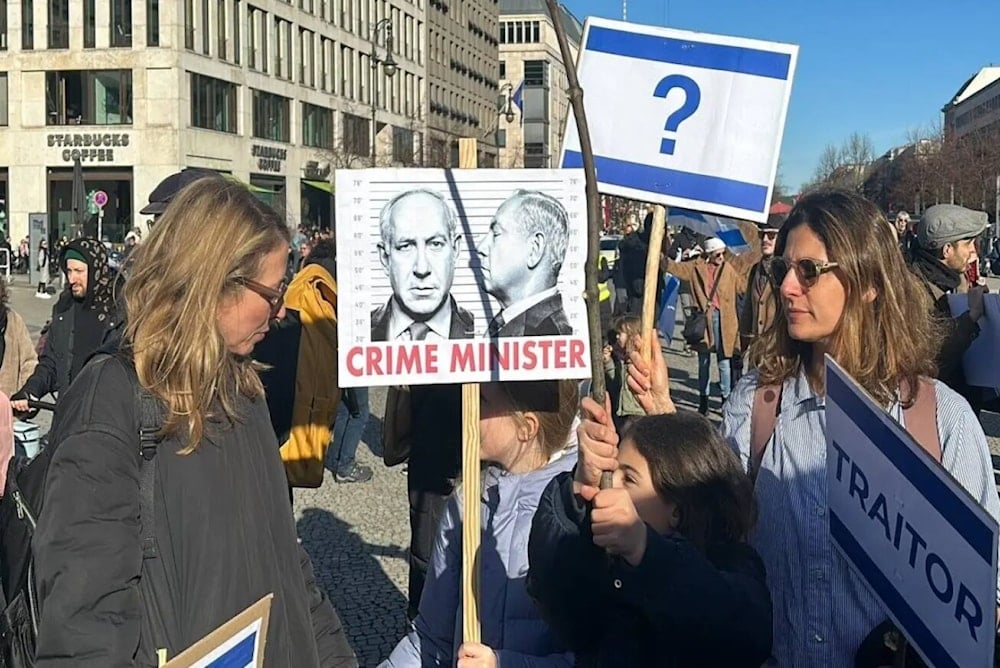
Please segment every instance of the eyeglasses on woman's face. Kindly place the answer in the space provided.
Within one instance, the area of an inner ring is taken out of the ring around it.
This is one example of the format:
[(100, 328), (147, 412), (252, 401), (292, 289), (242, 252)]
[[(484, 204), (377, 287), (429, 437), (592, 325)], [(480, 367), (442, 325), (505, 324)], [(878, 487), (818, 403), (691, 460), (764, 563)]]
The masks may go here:
[(258, 295), (267, 301), (270, 307), (270, 317), (275, 318), (281, 310), (284, 304), (284, 298), (288, 286), (286, 281), (282, 281), (278, 288), (275, 289), (253, 280), (244, 278), (237, 278), (237, 282)]
[(796, 261), (791, 261), (782, 257), (775, 257), (771, 263), (771, 275), (775, 288), (779, 289), (789, 272), (794, 269), (799, 282), (805, 287), (810, 287), (816, 283), (822, 275), (838, 267), (838, 263), (821, 261), (809, 258), (803, 258)]

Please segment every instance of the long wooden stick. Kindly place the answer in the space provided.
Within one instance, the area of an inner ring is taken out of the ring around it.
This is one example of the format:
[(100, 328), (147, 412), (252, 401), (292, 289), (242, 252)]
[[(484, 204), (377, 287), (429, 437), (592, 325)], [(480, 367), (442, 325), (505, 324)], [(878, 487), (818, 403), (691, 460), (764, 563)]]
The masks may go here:
[[(561, 56), (567, 77), (568, 95), (578, 132), (585, 178), (585, 189), (587, 206), (588, 232), (587, 259), (585, 269), (585, 296), (587, 309), (592, 371), (591, 386), (591, 396), (600, 405), (605, 405), (606, 388), (604, 372), (603, 351), (605, 334), (601, 326), (599, 294), (597, 275), (599, 267), (600, 238), (603, 222), (593, 151), (583, 99), (583, 92), (577, 75), (576, 66), (562, 22), (562, 11), (557, 0), (546, 0), (549, 15), (558, 40)], [(611, 472), (604, 472), (601, 479), (601, 489), (613, 486)]]
[(651, 363), (650, 338), (655, 336), (654, 319), (656, 304), (656, 296), (660, 273), (660, 262), (663, 239), (665, 234), (666, 210), (664, 206), (658, 205), (654, 207), (649, 238), (649, 244), (646, 261), (641, 321), (641, 332), (643, 345), (641, 353), (646, 364)]
[[(481, 526), (480, 503), (481, 492), (480, 465), (480, 386), (474, 383), (467, 383), (462, 385), (462, 424), (463, 428), (462, 465), (463, 514), (462, 555), (463, 642), (481, 643), (481, 630), (479, 597), (478, 556), (481, 540)], [(474, 168), (478, 166), (477, 139), (461, 138), (459, 142), (459, 168)]]

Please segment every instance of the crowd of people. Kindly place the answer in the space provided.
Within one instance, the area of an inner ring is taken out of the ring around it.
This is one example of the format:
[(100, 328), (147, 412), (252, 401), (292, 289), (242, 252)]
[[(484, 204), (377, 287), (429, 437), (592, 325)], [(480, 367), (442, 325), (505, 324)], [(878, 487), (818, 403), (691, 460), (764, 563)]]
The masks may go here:
[[(994, 406), (984, 392), (963, 382), (961, 360), (983, 318), (983, 286), (963, 279), (987, 225), (985, 214), (946, 204), (929, 208), (914, 227), (898, 231), (874, 205), (852, 192), (822, 190), (802, 196), (788, 215), (761, 223), (754, 257), (737, 261), (720, 240), (668, 238), (661, 250), (661, 271), (687, 285), (690, 344), (698, 356), (699, 413), (675, 407), (662, 342), (641, 335), (638, 315), (649, 228), (626, 233), (614, 272), (626, 294), (603, 355), (611, 396), (604, 406), (580, 394), (580, 383), (568, 380), (490, 383), (481, 386), (482, 538), (478, 561), (482, 642), (462, 638), (461, 387), (453, 385), (411, 386), (405, 403), (411, 537), (408, 616), (412, 622), (383, 666), (885, 666), (909, 656), (906, 644), (885, 640), (894, 630), (883, 606), (834, 548), (828, 527), (824, 356), (830, 355), (901, 425), (912, 432), (912, 406), (935, 406), (939, 462), (994, 519), (1000, 511), (987, 442), (976, 412)], [(55, 262), (67, 281), (37, 357), (22, 321), (1, 296), (4, 330), (0, 388), (19, 412), (50, 393), (57, 396), (57, 415), (43, 459), (48, 471), (32, 547), (39, 606), (35, 666), (158, 666), (268, 593), (273, 593), (265, 666), (357, 666), (348, 637), (297, 539), (286, 474), (254, 352), (286, 314), (285, 289), (314, 253), (330, 264), (336, 252), (326, 232), (288, 231), (284, 219), (240, 184), (205, 174), (171, 177), (173, 186), (159, 191), (157, 220), (121, 272), (112, 271), (104, 244), (83, 238), (64, 245)], [(370, 411), (367, 389), (345, 392), (328, 453), (337, 483), (364, 482), (374, 474), (354, 459)], [(712, 354), (720, 377), (722, 429), (708, 420)], [(956, 317), (945, 308), (949, 293), (967, 292), (970, 307)], [(613, 472), (613, 486), (601, 488), (603, 473)]]

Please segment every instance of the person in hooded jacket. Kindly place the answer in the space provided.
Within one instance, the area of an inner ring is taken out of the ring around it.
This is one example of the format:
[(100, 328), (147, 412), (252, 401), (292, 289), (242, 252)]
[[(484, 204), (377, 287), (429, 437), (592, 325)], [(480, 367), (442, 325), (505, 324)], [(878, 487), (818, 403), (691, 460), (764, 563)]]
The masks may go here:
[(115, 274), (109, 270), (105, 246), (95, 239), (77, 239), (66, 246), (59, 260), (66, 277), (68, 289), (63, 292), (54, 307), (44, 346), (39, 356), (38, 365), (19, 391), (11, 397), (13, 410), (27, 413), (29, 400), (37, 400), (51, 393), (57, 395), (67, 389), (92, 354), (101, 347), (108, 332), (115, 327), (117, 311), (115, 305)]
[[(318, 587), (309, 557), (297, 540), (295, 519), (288, 501), (286, 480), (257, 368), (250, 355), (272, 321), (284, 317), (285, 272), (289, 250), (285, 220), (241, 184), (213, 176), (194, 182), (176, 196), (139, 250), (124, 290), (126, 323), (119, 347), (91, 359), (61, 398), (52, 432), (44, 500), (32, 543), (40, 607), (35, 668), (152, 668), (168, 661), (268, 594), (272, 594), (263, 665), (267, 668), (354, 668), (358, 664), (329, 600)], [(141, 415), (152, 401), (161, 419), (153, 455), (140, 454), (140, 427), (151, 428)], [(141, 482), (151, 472), (152, 486)]]

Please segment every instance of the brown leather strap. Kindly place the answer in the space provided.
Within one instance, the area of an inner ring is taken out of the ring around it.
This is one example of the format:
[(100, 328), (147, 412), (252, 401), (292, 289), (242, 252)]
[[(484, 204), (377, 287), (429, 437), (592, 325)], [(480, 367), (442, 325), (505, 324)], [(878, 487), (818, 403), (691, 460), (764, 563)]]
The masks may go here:
[(937, 416), (936, 393), (933, 381), (921, 378), (915, 399), (910, 407), (903, 410), (903, 416), (906, 430), (923, 449), (937, 462), (941, 463), (942, 453), (937, 423)]
[(750, 441), (750, 466), (748, 472), (752, 483), (755, 482), (757, 474), (771, 436), (774, 432), (778, 413), (780, 409), (780, 402), (782, 391), (782, 385), (760, 386), (755, 390), (750, 423), (751, 436)]
[[(932, 380), (921, 378), (918, 392), (911, 406), (902, 410), (906, 430), (922, 448), (937, 462), (941, 463), (942, 453), (937, 423), (936, 391)], [(782, 386), (767, 385), (758, 387), (755, 391), (751, 415), (750, 451), (751, 455), (749, 474), (752, 483), (755, 481), (769, 441), (774, 432), (782, 393)]]

